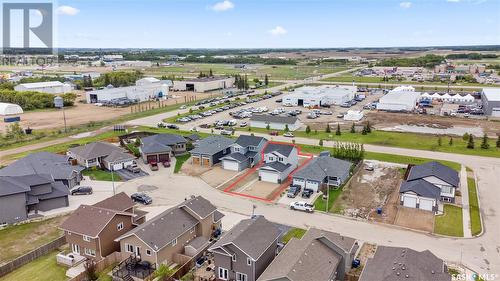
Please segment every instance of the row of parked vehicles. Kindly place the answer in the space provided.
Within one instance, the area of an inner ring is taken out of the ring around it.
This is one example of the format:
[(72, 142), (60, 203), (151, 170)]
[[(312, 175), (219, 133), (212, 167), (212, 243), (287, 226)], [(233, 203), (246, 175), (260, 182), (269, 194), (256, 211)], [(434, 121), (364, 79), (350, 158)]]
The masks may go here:
[[(144, 193), (135, 193), (131, 195), (131, 197), (132, 201), (141, 203), (145, 205), (148, 205), (152, 203), (152, 198), (148, 195)], [(71, 188), (70, 194), (73, 195), (88, 195), (93, 194), (93, 188), (89, 186), (79, 186), (72, 189)]]

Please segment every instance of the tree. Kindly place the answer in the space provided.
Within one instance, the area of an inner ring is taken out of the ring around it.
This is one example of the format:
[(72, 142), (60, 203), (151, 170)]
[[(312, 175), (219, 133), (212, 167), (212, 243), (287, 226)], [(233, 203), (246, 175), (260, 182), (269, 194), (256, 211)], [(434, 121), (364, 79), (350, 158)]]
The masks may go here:
[(367, 126), (363, 126), (362, 133), (362, 135), (367, 135), (368, 133), (366, 127)]
[(269, 132), (270, 128), (270, 125), (268, 124), (267, 123), (266, 128)]
[(211, 68), (209, 71), (209, 77), (213, 77), (213, 72)]
[(154, 276), (160, 280), (173, 280), (172, 277), (172, 276), (175, 272), (173, 268), (171, 268), (164, 264), (161, 264), (158, 268), (154, 273)]
[(469, 136), (467, 146), (468, 149), (474, 149), (474, 139), (472, 134), (469, 134)]
[(335, 134), (339, 136), (341, 135), (340, 125), (341, 124), (337, 123), (337, 127), (336, 132)]
[(442, 146), (442, 141), (441, 137), (438, 137), (438, 146)]
[(140, 138), (136, 138), (134, 146), (135, 145), (137, 147), (139, 147), (141, 144), (141, 139)]
[(319, 142), (319, 146), (322, 147), (323, 147), (323, 139), (320, 139)]
[(449, 142), (449, 146), (452, 146), (453, 144), (453, 137), (450, 137)]
[(311, 129), (309, 125), (307, 125), (306, 128), (305, 132), (307, 132), (305, 133), (309, 135), (311, 131)]
[(367, 133), (371, 133), (371, 126), (369, 121), (367, 121), (366, 127)]
[(6, 139), (10, 139), (19, 140), (23, 138), (24, 136), (24, 132), (22, 128), (19, 123), (20, 122), (16, 122), (9, 125), (7, 126), (5, 136)]
[(97, 276), (96, 266), (95, 262), (91, 259), (90, 259), (86, 261), (84, 265), (85, 270), (85, 274), (87, 278), (87, 280), (93, 281), (98, 280), (98, 274)]
[(464, 133), (464, 135), (462, 137), (463, 140), (466, 141), (469, 139), (469, 134), (468, 133)]
[(481, 144), (481, 148), (484, 149), (489, 149), (488, 138), (487, 134), (485, 133), (483, 136), (482, 142)]
[(326, 133), (331, 133), (331, 129), (328, 123), (327, 126), (325, 130)]
[(284, 130), (284, 132), (289, 132), (289, 129), (288, 124), (286, 124)]
[(356, 131), (355, 130), (355, 126), (354, 121), (351, 126), (350, 134), (351, 133), (355, 133)]
[(265, 86), (268, 86), (269, 84), (269, 79), (267, 74), (265, 74), (264, 81)]
[(500, 148), (500, 135), (499, 135), (496, 142), (496, 147), (499, 148)]

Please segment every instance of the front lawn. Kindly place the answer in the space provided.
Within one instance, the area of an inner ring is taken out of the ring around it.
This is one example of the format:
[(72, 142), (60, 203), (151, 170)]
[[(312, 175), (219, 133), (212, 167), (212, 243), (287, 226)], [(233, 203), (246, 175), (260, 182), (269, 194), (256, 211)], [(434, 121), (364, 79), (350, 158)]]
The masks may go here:
[[(331, 212), (332, 210), (333, 205), (335, 201), (339, 196), (342, 192), (342, 187), (338, 187), (340, 188), (330, 188), (328, 200), (328, 212)], [(314, 209), (316, 210), (323, 211), (327, 211), (326, 208), (326, 204), (327, 200), (323, 200), (323, 196), (318, 196), (314, 203)], [(326, 196), (327, 194), (325, 191), (324, 195)]]
[(178, 156), (176, 156), (176, 162), (174, 170), (174, 173), (178, 173), (182, 167), (182, 166), (190, 157), (190, 153), (186, 153), (186, 154)]
[[(85, 176), (89, 176), (91, 180), (102, 181), (112, 181), (112, 177), (111, 172), (98, 169), (94, 169), (90, 168), (83, 171), (82, 174)], [(121, 181), (121, 177), (115, 172), (114, 171), (113, 176), (114, 181)]]
[(304, 235), (306, 231), (305, 229), (297, 228), (292, 228), (282, 237), (282, 241), (285, 245), (286, 244), (294, 237), (298, 239), (301, 239), (303, 235)]
[(468, 189), (469, 201), (469, 210), (471, 222), (471, 231), (473, 236), (480, 234), (482, 230), (480, 212), (476, 184), (474, 178), (468, 177), (470, 178), (467, 178)]
[(444, 214), (436, 216), (435, 220), (434, 231), (437, 234), (459, 237), (463, 237), (463, 225), (462, 208), (448, 204), (444, 204)]
[(67, 268), (62, 266), (57, 265), (56, 260), (56, 255), (63, 250), (56, 250), (39, 258), (21, 267), (5, 276), (0, 279), (2, 281), (17, 281), (21, 280), (40, 281), (63, 281), (67, 280), (66, 273)]

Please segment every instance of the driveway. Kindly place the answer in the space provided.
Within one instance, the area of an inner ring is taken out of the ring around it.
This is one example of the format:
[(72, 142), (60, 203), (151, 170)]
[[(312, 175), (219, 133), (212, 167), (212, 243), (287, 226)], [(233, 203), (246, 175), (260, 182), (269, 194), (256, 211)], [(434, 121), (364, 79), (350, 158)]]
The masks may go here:
[(395, 221), (395, 224), (401, 226), (432, 233), (434, 229), (434, 220), (435, 216), (433, 212), (418, 209), (405, 207), (399, 205), (397, 209), (398, 209)]
[(116, 173), (118, 173), (122, 179), (126, 181), (129, 180), (146, 176), (150, 175), (149, 174), (141, 169), (140, 172), (136, 173), (131, 172), (126, 169), (121, 169), (116, 171)]

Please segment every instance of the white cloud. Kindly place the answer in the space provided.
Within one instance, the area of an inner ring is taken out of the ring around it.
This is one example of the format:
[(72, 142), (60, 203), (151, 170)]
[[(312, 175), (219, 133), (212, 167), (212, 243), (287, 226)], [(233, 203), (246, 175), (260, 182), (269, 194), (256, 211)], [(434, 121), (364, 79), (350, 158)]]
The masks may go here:
[(412, 3), (410, 2), (401, 2), (400, 5), (401, 8), (407, 9), (411, 7), (412, 5)]
[(221, 2), (216, 3), (210, 8), (215, 11), (220, 12), (226, 11), (234, 8), (236, 6), (232, 2), (228, 0), (225, 0)]
[(57, 14), (62, 15), (74, 16), (75, 15), (79, 13), (80, 11), (79, 9), (69, 6), (59, 6), (56, 10)]
[(287, 34), (287, 30), (285, 29), (281, 26), (276, 26), (276, 27), (270, 30), (269, 29), (269, 33), (276, 36), (283, 35)]

